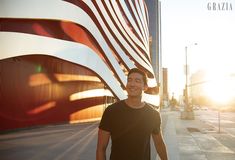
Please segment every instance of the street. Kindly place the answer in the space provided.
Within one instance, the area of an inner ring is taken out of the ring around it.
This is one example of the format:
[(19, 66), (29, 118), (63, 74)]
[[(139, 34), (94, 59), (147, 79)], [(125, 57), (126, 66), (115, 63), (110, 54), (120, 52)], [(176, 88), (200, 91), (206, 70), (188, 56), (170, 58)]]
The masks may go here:
[(178, 141), (179, 155), (180, 159), (201, 160), (220, 160), (222, 159), (231, 160), (235, 159), (235, 112), (220, 112), (220, 133), (219, 130), (218, 111), (211, 110), (198, 110), (194, 111), (195, 116), (195, 120), (191, 121), (183, 120), (176, 122), (176, 129)]
[[(230, 136), (235, 136), (235, 112), (220, 112), (220, 119), (220, 123), (221, 133), (226, 133), (232, 135)], [(211, 125), (218, 131), (219, 123), (219, 118), (218, 116), (219, 112), (217, 111), (212, 110), (208, 111), (200, 111), (200, 110), (196, 112), (198, 114), (198, 118), (207, 123)]]
[[(235, 159), (235, 112), (221, 112), (220, 119), (221, 117), (221, 133), (218, 133), (218, 112), (210, 110), (199, 110), (195, 111), (195, 120), (180, 120), (180, 112), (176, 111), (163, 110), (161, 112), (163, 124), (162, 125), (164, 137), (168, 149), (169, 159), (175, 160), (179, 159), (186, 160), (208, 160), (225, 159), (230, 160)], [(65, 159), (74, 160), (91, 160), (95, 159), (95, 154), (97, 138), (97, 129), (99, 121), (80, 124), (66, 124), (46, 126), (21, 130), (0, 134), (0, 150), (1, 160), (11, 160), (15, 159), (24, 160), (61, 160)], [(155, 151), (152, 151), (152, 160), (156, 160), (156, 155)], [(110, 148), (108, 148), (108, 153), (110, 152)]]
[(70, 124), (63, 125), (59, 125), (42, 127), (33, 129), (19, 131), (12, 133), (0, 135), (0, 150), (1, 160), (11, 160), (15, 159), (24, 160), (58, 160), (67, 159), (71, 160), (75, 159), (84, 160), (88, 160), (95, 159), (95, 153), (97, 137), (97, 130), (98, 122), (94, 122), (92, 123), (76, 124), (68, 125)]

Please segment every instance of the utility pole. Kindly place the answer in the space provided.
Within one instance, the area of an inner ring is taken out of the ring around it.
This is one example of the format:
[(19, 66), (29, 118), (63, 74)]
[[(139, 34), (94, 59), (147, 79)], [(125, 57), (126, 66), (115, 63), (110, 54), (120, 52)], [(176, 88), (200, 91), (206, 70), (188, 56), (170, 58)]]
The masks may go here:
[[(185, 103), (184, 110), (185, 111), (181, 112), (181, 119), (185, 119), (190, 120), (194, 119), (194, 114), (192, 108), (191, 109), (189, 105), (188, 90), (188, 71), (189, 73), (188, 68), (188, 46), (185, 46)], [(192, 44), (195, 45), (197, 45), (197, 43)]]

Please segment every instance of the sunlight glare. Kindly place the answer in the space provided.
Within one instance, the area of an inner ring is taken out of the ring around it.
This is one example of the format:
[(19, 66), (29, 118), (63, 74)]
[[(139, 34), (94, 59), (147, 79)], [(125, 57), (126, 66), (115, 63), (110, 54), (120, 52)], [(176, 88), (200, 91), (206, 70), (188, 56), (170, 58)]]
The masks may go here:
[(74, 101), (85, 98), (100, 97), (101, 95), (104, 96), (113, 96), (111, 92), (109, 90), (105, 89), (94, 89), (92, 90), (82, 91), (75, 93), (71, 94), (69, 98), (71, 100), (69, 101)]
[(149, 103), (153, 105), (158, 106), (160, 105), (160, 98), (159, 94), (157, 95), (152, 95), (144, 93), (143, 93), (142, 97), (143, 95), (143, 100), (148, 102)]
[(224, 104), (229, 102), (235, 95), (234, 91), (235, 87), (234, 83), (232, 82), (232, 78), (226, 77), (228, 78), (221, 78), (211, 82), (206, 85), (205, 84), (204, 90), (206, 94), (210, 98), (215, 102), (219, 103), (220, 104)]
[(54, 101), (50, 101), (52, 102), (48, 102), (42, 105), (38, 106), (33, 109), (28, 111), (27, 113), (33, 115), (38, 114), (43, 112), (48, 111), (48, 110), (53, 108), (56, 107), (56, 102)]

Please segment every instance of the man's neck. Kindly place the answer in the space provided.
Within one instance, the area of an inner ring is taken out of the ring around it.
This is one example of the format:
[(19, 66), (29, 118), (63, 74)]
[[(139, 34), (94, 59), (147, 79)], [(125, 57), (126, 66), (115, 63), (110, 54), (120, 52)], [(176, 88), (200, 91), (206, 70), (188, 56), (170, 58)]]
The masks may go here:
[(141, 98), (137, 97), (139, 98), (128, 97), (125, 101), (126, 104), (132, 108), (136, 108), (136, 109), (144, 107), (145, 103), (141, 101)]

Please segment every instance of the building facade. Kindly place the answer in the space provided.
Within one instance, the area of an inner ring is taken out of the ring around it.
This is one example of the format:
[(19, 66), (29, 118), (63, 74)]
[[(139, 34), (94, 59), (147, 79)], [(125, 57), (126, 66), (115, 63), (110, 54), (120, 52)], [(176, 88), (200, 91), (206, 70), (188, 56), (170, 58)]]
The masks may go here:
[(74, 122), (100, 118), (105, 107), (114, 100), (126, 99), (125, 85), (126, 87), (126, 73), (132, 68), (137, 67), (147, 73), (149, 89), (144, 94), (145, 101), (154, 105), (159, 105), (159, 99), (157, 82), (151, 62), (151, 58), (149, 50), (149, 26), (148, 10), (144, 1), (140, 0), (131, 1), (127, 0), (98, 1), (82, 0), (67, 0), (63, 1), (57, 0), (23, 0), (19, 1), (11, 0), (1, 0), (0, 5), (0, 107), (0, 130), (5, 130), (40, 125), (67, 122), (73, 123)]
[(168, 69), (166, 68), (162, 68), (163, 74), (163, 81), (162, 86), (163, 84), (163, 93), (162, 100), (164, 101), (168, 101), (169, 100), (168, 87)]

